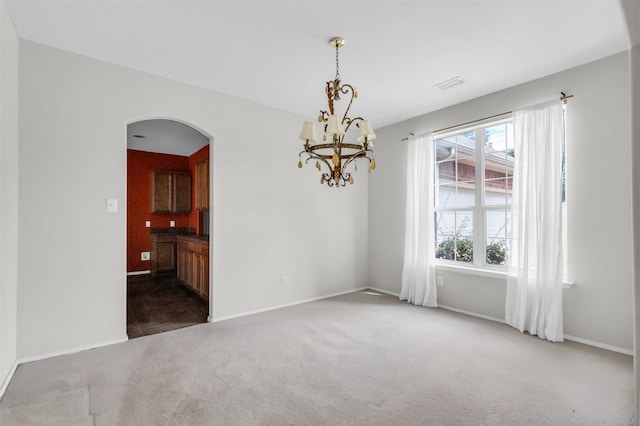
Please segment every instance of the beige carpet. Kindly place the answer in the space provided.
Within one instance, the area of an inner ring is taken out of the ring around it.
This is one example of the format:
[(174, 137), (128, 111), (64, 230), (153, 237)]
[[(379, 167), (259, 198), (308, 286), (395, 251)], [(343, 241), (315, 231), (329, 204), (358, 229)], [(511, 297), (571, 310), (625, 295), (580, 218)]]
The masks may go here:
[(19, 366), (0, 406), (0, 425), (99, 425), (630, 425), (633, 406), (632, 357), (569, 342), (552, 344), (518, 332), (507, 326), (442, 310), (411, 306), (390, 296), (361, 292), (236, 319), (149, 336), (120, 344)]

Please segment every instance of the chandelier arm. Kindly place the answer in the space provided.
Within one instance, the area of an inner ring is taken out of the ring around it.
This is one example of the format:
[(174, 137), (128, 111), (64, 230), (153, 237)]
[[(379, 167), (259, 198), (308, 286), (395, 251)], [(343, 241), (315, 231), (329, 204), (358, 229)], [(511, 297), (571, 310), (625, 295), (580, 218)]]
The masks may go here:
[(350, 91), (350, 98), (349, 103), (347, 107), (343, 116), (343, 121), (342, 119), (343, 123), (345, 119), (348, 119), (348, 113), (349, 111), (355, 96), (355, 89), (349, 84), (344, 84), (338, 89), (344, 94), (349, 94)]
[(344, 116), (342, 120), (342, 122), (345, 133), (345, 135), (348, 131), (352, 123), (352, 121), (349, 117), (345, 116)]
[(300, 152), (299, 156), (300, 160), (302, 154), (305, 154), (309, 157), (305, 160), (305, 164), (308, 164), (309, 160), (314, 159), (321, 161), (326, 165), (329, 170), (333, 170), (327, 159), (331, 158), (331, 156), (327, 156), (327, 158), (321, 155), (311, 151), (306, 151), (306, 150)]
[(352, 119), (348, 117), (344, 117), (348, 120), (346, 127), (345, 125), (345, 132), (347, 132), (351, 125), (352, 124), (358, 121), (362, 121), (365, 119), (362, 117), (357, 117)]
[[(330, 112), (322, 110), (320, 110), (320, 114), (317, 121), (324, 124), (323, 128), (323, 132), (326, 134), (327, 129), (328, 125), (328, 121), (330, 114)], [(330, 108), (333, 108), (333, 105), (331, 103)]]
[[(342, 165), (342, 170), (346, 170), (346, 167), (353, 161), (358, 158), (364, 158), (368, 159), (371, 164), (371, 160), (368, 156), (368, 151), (362, 150), (360, 151), (355, 153), (349, 156), (346, 160)], [(345, 174), (345, 172), (344, 172), (340, 174)]]
[[(330, 172), (321, 173), (322, 178), (321, 183), (326, 183), (330, 187), (337, 186), (333, 177), (333, 169), (325, 158), (321, 155), (306, 150), (299, 153), (299, 157), (301, 160), (301, 155), (305, 154), (308, 156), (304, 163), (308, 163), (310, 159), (315, 159), (323, 162), (327, 167)], [(331, 155), (326, 157), (331, 158)]]

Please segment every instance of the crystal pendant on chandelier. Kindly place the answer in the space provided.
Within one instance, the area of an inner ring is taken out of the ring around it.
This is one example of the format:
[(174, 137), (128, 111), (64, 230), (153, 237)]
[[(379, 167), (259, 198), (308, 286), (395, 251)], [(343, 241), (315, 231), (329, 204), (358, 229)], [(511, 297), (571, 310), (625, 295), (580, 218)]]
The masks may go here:
[[(303, 166), (302, 155), (306, 155), (305, 164), (312, 160), (316, 160), (316, 166), (321, 173), (320, 183), (333, 187), (345, 186), (347, 182), (353, 185), (354, 179), (351, 172), (347, 171), (349, 165), (358, 159), (363, 158), (369, 161), (369, 172), (373, 171), (376, 166), (373, 150), (373, 141), (376, 136), (369, 121), (361, 117), (351, 118), (348, 115), (352, 102), (358, 95), (353, 86), (341, 83), (339, 71), (339, 48), (346, 42), (340, 37), (333, 37), (329, 43), (336, 51), (336, 74), (334, 79), (326, 83), (325, 91), (328, 102), (328, 110), (321, 110), (317, 120), (323, 127), (322, 143), (318, 143), (315, 127), (313, 121), (305, 121), (299, 139), (304, 141), (303, 150), (299, 155), (298, 168)], [(339, 116), (334, 109), (334, 102), (341, 100), (340, 95), (349, 95), (347, 107), (343, 115)], [(347, 143), (343, 140), (353, 123), (359, 130), (355, 143)]]

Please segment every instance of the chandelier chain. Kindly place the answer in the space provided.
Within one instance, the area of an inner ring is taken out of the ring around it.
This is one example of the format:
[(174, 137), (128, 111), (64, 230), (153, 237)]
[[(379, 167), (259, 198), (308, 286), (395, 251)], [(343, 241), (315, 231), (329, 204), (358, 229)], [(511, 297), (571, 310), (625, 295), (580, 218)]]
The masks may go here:
[(335, 79), (337, 82), (340, 78), (339, 69), (339, 45), (340, 44), (336, 43), (336, 75)]

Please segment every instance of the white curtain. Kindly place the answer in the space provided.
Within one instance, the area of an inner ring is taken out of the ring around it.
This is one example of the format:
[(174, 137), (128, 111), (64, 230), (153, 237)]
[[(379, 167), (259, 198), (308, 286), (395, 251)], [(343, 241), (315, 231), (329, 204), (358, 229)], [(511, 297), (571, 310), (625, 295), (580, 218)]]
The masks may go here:
[(437, 307), (435, 265), (434, 208), (434, 181), (433, 160), (434, 150), (432, 137), (428, 135), (420, 138), (410, 138), (408, 144), (405, 238), (404, 259), (400, 300), (406, 300), (411, 303), (422, 306)]
[(563, 270), (562, 229), (562, 186), (563, 128), (563, 105), (559, 102), (553, 102), (514, 112), (515, 159), (512, 201), (512, 241), (506, 301), (506, 322), (519, 330), (554, 342), (563, 340), (562, 285)]

